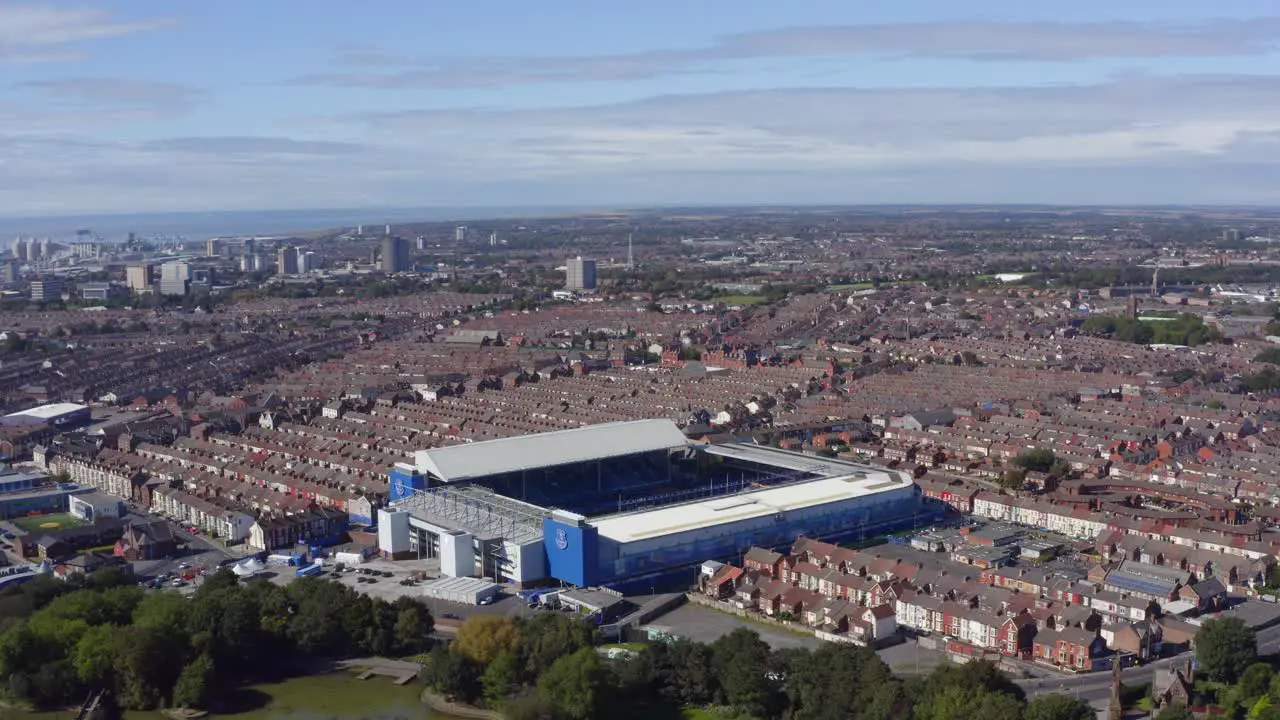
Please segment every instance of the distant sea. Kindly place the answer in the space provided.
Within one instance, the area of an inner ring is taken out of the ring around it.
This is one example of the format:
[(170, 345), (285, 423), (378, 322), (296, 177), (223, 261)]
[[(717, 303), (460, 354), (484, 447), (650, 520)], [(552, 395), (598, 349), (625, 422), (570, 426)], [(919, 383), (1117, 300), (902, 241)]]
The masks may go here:
[(183, 236), (195, 240), (216, 236), (285, 234), (364, 225), (374, 227), (382, 225), (418, 222), (470, 221), (503, 218), (544, 216), (588, 212), (589, 208), (555, 207), (480, 207), (458, 208), (429, 207), (422, 208), (327, 209), (307, 210), (192, 212), (141, 214), (108, 214), (48, 217), (0, 217), (0, 245), (16, 236), (50, 237), (56, 240), (72, 239), (78, 230), (89, 229), (110, 241), (126, 239), (130, 231), (142, 236)]

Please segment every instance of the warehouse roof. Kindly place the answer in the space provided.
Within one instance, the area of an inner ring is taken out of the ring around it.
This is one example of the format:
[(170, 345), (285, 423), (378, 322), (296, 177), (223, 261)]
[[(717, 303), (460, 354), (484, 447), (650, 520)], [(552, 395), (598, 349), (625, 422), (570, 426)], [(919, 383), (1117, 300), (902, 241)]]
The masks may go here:
[(452, 482), (523, 470), (585, 462), (682, 447), (688, 443), (675, 423), (668, 420), (640, 420), (607, 423), (572, 429), (417, 451), (415, 455), (416, 468), (445, 482)]
[(844, 475), (782, 485), (751, 492), (728, 495), (686, 504), (605, 517), (591, 521), (601, 536), (620, 542), (632, 542), (772, 515), (779, 513), (876, 494), (891, 490), (911, 487), (911, 481), (899, 474), (867, 468), (866, 475)]
[(9, 414), (5, 417), (29, 417), (44, 420), (54, 420), (77, 411), (88, 410), (88, 406), (71, 403), (53, 403)]
[(424, 586), (424, 594), (431, 596), (462, 594), (474, 594), (489, 591), (498, 585), (482, 578), (460, 577), (442, 577), (429, 583)]

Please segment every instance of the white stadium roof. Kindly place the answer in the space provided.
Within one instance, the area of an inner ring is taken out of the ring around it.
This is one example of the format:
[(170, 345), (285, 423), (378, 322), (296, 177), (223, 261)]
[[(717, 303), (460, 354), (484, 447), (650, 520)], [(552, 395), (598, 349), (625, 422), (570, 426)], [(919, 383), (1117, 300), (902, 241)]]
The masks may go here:
[(701, 446), (699, 449), (710, 454), (791, 470), (805, 472), (825, 477), (833, 477), (877, 470), (867, 465), (839, 459), (798, 453), (769, 446), (743, 443), (725, 443)]
[(900, 473), (865, 466), (866, 472), (784, 485), (745, 493), (726, 495), (692, 503), (601, 518), (591, 521), (601, 536), (622, 543), (638, 541), (790, 511), (879, 493), (911, 486), (911, 480)]
[(45, 420), (56, 419), (74, 412), (88, 409), (88, 406), (71, 403), (53, 403), (9, 414), (5, 417), (30, 417)]
[(676, 424), (668, 420), (641, 420), (607, 423), (570, 429), (425, 450), (415, 451), (415, 468), (447, 483), (505, 473), (591, 461), (677, 448), (687, 446), (687, 440)]

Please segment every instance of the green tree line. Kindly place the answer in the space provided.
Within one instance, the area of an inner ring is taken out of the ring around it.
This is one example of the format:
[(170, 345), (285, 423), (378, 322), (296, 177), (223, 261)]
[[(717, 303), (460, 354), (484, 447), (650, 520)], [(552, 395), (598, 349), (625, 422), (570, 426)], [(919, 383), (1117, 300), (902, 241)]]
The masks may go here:
[(352, 588), (319, 578), (302, 578), (284, 588), (260, 579), (243, 584), (225, 568), (206, 578), (190, 597), (171, 591), (144, 593), (127, 574), (105, 570), (79, 582), (41, 578), (0, 593), (0, 678), (4, 678), (3, 692), (10, 698), (42, 709), (74, 705), (97, 690), (108, 690), (122, 709), (206, 705), (219, 691), (257, 679), (257, 674), (294, 666), (297, 658), (337, 658), (362, 655), (408, 655), (426, 651), (435, 624), (425, 605), (405, 597), (392, 603), (355, 592)]
[(1113, 315), (1096, 315), (1084, 320), (1079, 329), (1086, 334), (1108, 336), (1114, 340), (1139, 344), (1165, 344), (1194, 346), (1221, 341), (1221, 333), (1215, 328), (1206, 326), (1201, 318), (1192, 314), (1183, 313), (1172, 320), (1148, 321)]
[(542, 613), (527, 619), (475, 617), (462, 624), (452, 645), (432, 650), (424, 679), (435, 691), (455, 700), (499, 709), (509, 720), (587, 720), (591, 718), (673, 719), (695, 716), (701, 710), (727, 720), (763, 718), (798, 720), (959, 720), (973, 718), (1021, 720), (1087, 720), (1095, 716), (1087, 704), (1060, 694), (1027, 701), (1021, 689), (987, 661), (943, 666), (927, 676), (905, 679), (895, 676), (872, 649), (830, 642), (814, 650), (773, 650), (753, 632), (740, 628), (707, 645), (683, 639), (646, 642), (621, 659), (605, 659), (594, 646), (593, 630), (581, 621), (556, 613)]

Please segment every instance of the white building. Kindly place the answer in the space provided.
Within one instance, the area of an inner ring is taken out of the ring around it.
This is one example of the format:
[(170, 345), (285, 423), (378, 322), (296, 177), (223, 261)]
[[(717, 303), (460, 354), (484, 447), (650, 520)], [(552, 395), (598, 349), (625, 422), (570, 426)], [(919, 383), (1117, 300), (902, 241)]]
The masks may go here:
[(187, 294), (191, 277), (190, 266), (184, 261), (175, 261), (160, 266), (160, 274), (159, 292), (163, 295), (182, 296)]
[(69, 496), (69, 510), (70, 514), (86, 523), (92, 523), (100, 520), (120, 518), (122, 512), (121, 499), (98, 491)]

